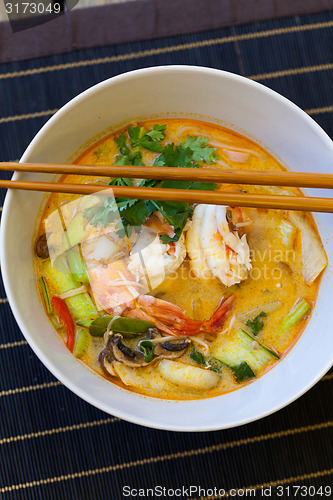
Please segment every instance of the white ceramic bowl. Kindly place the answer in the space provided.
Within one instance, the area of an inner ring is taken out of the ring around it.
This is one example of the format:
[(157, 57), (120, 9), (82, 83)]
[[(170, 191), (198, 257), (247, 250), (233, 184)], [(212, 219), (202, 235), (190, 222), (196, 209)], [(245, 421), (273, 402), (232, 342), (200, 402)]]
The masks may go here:
[[(32, 243), (36, 228), (35, 221), (44, 196), (36, 193), (12, 191), (7, 194), (2, 216), (1, 233), (1, 257), (3, 278), (9, 302), (19, 326), (30, 345), (40, 359), (59, 380), (80, 397), (106, 412), (132, 422), (156, 428), (183, 431), (197, 431), (221, 429), (244, 424), (267, 415), (285, 406), (300, 396), (319, 380), (331, 366), (333, 361), (333, 336), (331, 332), (333, 281), (330, 265), (324, 273), (315, 310), (309, 324), (300, 339), (288, 355), (270, 371), (253, 383), (229, 394), (204, 400), (184, 402), (167, 401), (141, 396), (119, 388), (86, 368), (71, 355), (50, 325), (40, 303), (33, 274)], [(36, 136), (22, 157), (23, 162), (64, 162), (91, 138), (111, 125), (114, 129), (134, 119), (138, 120), (154, 117), (187, 117), (203, 119), (224, 125), (242, 133), (264, 146), (289, 168), (296, 171), (313, 171), (332, 172), (333, 143), (318, 125), (307, 115), (292, 103), (264, 86), (234, 74), (206, 68), (183, 66), (167, 66), (134, 71), (107, 80), (86, 91), (68, 103), (50, 119)], [(315, 217), (330, 262), (333, 262), (332, 215), (322, 214)], [(14, 176), (23, 180), (37, 179), (35, 173)], [(50, 175), (38, 175), (38, 180), (50, 180)]]

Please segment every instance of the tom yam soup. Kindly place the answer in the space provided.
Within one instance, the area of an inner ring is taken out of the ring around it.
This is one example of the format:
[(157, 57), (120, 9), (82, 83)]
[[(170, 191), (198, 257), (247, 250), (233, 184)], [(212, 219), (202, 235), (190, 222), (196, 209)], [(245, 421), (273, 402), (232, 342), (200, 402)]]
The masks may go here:
[[(64, 194), (51, 194), (43, 211), (34, 245), (35, 265), (42, 302), (51, 323), (73, 356), (112, 383), (147, 396), (172, 399), (196, 399), (216, 396), (239, 388), (263, 375), (287, 353), (305, 328), (315, 304), (321, 274), (328, 262), (312, 216), (308, 213), (207, 204), (195, 204), (114, 198), (111, 186), (133, 186), (195, 189), (199, 190), (246, 191), (251, 193), (300, 194), (300, 190), (267, 187), (129, 178), (103, 178), (66, 175), (59, 182), (105, 184), (106, 195), (81, 196)], [(195, 120), (168, 119), (133, 123), (93, 144), (77, 158), (75, 163), (91, 165), (137, 165), (188, 168), (212, 166), (221, 169), (270, 170), (280, 171), (284, 168), (264, 149), (246, 138), (222, 127)]]

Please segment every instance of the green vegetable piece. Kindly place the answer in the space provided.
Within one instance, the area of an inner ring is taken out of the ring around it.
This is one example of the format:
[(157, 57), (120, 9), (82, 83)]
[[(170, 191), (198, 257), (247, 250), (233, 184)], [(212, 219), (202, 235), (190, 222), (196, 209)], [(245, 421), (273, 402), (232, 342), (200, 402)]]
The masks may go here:
[(57, 330), (61, 330), (63, 327), (63, 325), (58, 322), (57, 318), (53, 315), (52, 315), (48, 317), (50, 318), (49, 319), (53, 327)]
[(223, 364), (221, 361), (216, 358), (212, 357), (208, 357), (206, 363), (206, 367), (212, 371), (216, 373), (220, 373), (222, 372)]
[(205, 360), (203, 354), (194, 347), (193, 347), (190, 354), (190, 358), (194, 361), (199, 364), (205, 365)]
[(140, 350), (144, 353), (144, 358), (145, 362), (149, 363), (150, 362), (153, 360), (154, 352), (154, 346), (152, 342), (147, 340), (142, 340), (144, 341), (141, 341), (139, 346)]
[(52, 312), (52, 309), (50, 301), (49, 294), (45, 278), (42, 275), (39, 280), (39, 281), (44, 299), (45, 301), (46, 309), (49, 314)]
[(247, 320), (246, 325), (252, 330), (252, 334), (256, 336), (260, 332), (264, 325), (262, 318), (265, 317), (267, 317), (267, 313), (266, 313), (263, 311), (262, 311), (252, 320)]
[(86, 352), (89, 346), (90, 340), (90, 338), (89, 333), (82, 329), (77, 332), (73, 351), (73, 355), (78, 358), (82, 357)]
[[(223, 363), (230, 367), (236, 366), (246, 361), (256, 375), (279, 358), (278, 354), (262, 344), (259, 343), (253, 336), (241, 329), (240, 329), (226, 336), (221, 337), (220, 341), (216, 341), (212, 354)], [(255, 342), (255, 349), (253, 343)]]
[(82, 319), (94, 319), (98, 317), (98, 312), (89, 294), (87, 292), (82, 294), (76, 295), (72, 297), (65, 299), (65, 302), (72, 316), (76, 321)]
[(93, 321), (94, 320), (80, 320), (75, 323), (79, 326), (80, 326), (84, 327), (89, 328)]
[(76, 245), (82, 241), (84, 237), (85, 233), (85, 226), (86, 224), (83, 212), (79, 212), (71, 221), (67, 227), (67, 231), (64, 234), (65, 239), (67, 244), (66, 248), (70, 248)]
[(84, 264), (83, 259), (78, 248), (75, 248), (67, 252), (67, 258), (70, 269), (75, 280), (84, 284), (89, 284), (89, 278)]
[(237, 365), (229, 367), (233, 370), (235, 376), (239, 382), (243, 381), (245, 379), (250, 378), (254, 378), (255, 376), (254, 372), (252, 370), (246, 361), (244, 361)]
[(223, 363), (219, 360), (216, 358), (210, 356), (204, 357), (203, 354), (194, 347), (193, 347), (190, 354), (190, 358), (197, 363), (202, 365), (206, 368), (217, 373), (221, 373), (223, 367)]
[(60, 294), (79, 287), (81, 285), (75, 281), (68, 267), (67, 262), (63, 263), (61, 260), (61, 270), (58, 270), (58, 263), (59, 259), (56, 259), (54, 267), (49, 259), (42, 263), (41, 270), (43, 274), (49, 282), (54, 288), (57, 294)]
[(284, 333), (289, 329), (293, 327), (299, 321), (311, 310), (311, 306), (305, 299), (301, 299), (294, 305), (282, 322), (278, 336), (282, 335)]
[[(69, 272), (63, 272), (57, 269), (52, 265), (50, 260), (48, 260), (43, 263), (41, 268), (43, 273), (49, 281), (52, 286), (59, 295), (73, 289), (79, 288), (80, 284), (76, 281), (74, 279), (72, 275), (69, 271), (68, 265), (66, 260), (61, 260), (61, 266), (58, 267)], [(65, 299), (65, 302), (69, 309), (72, 316), (75, 320), (88, 319), (93, 319), (98, 317), (98, 312), (89, 294), (88, 293), (84, 293)]]
[(150, 328), (155, 326), (153, 323), (139, 319), (119, 317), (115, 316), (115, 317), (108, 315), (103, 315), (92, 322), (89, 328), (89, 331), (92, 336), (98, 337), (102, 337), (106, 331), (111, 321), (113, 322), (110, 326), (112, 331), (119, 333), (128, 338), (135, 337), (146, 332)]

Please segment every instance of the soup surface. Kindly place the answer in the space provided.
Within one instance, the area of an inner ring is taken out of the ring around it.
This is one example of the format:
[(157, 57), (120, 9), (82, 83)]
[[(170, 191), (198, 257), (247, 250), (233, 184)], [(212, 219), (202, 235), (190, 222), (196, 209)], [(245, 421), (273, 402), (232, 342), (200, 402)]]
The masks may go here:
[[(41, 217), (34, 247), (36, 274), (45, 310), (58, 333), (76, 358), (115, 384), (149, 396), (173, 399), (195, 399), (214, 396), (237, 389), (261, 376), (287, 353), (304, 329), (315, 304), (321, 274), (328, 262), (311, 214), (298, 212), (169, 202), (156, 202), (113, 197), (112, 186), (138, 185), (149, 187), (156, 186), (206, 190), (243, 191), (258, 193), (299, 194), (299, 189), (270, 187), (133, 179), (115, 179), (66, 175), (59, 182), (106, 184), (106, 195), (85, 196), (53, 194), (49, 197)], [(195, 168), (210, 166), (223, 169), (284, 170), (278, 161), (261, 147), (242, 136), (219, 126), (195, 120), (167, 119), (131, 124), (97, 142), (80, 156), (75, 163), (94, 165), (149, 165)]]

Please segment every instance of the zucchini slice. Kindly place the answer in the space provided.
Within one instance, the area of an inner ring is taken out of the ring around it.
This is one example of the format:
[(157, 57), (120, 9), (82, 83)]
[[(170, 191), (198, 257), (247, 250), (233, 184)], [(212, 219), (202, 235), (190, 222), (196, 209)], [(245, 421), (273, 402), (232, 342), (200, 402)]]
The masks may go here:
[[(80, 284), (72, 278), (73, 277), (68, 268), (64, 267), (64, 272), (59, 271), (52, 265), (50, 260), (46, 260), (42, 265), (41, 269), (43, 274), (52, 286), (57, 294), (61, 294), (65, 292), (79, 288)], [(71, 314), (75, 320), (92, 319), (98, 317), (98, 312), (89, 294), (87, 292), (64, 299), (69, 309)]]
[(236, 366), (245, 361), (248, 364), (255, 374), (259, 373), (265, 368), (271, 364), (279, 358), (278, 354), (261, 344), (253, 337), (242, 329), (240, 329), (233, 334), (223, 337), (219, 343), (213, 349), (212, 355), (230, 367)]

